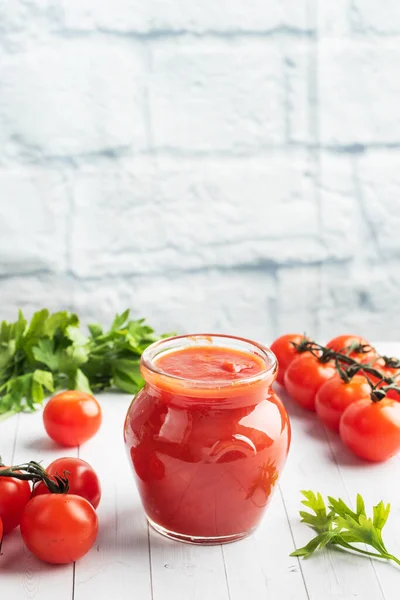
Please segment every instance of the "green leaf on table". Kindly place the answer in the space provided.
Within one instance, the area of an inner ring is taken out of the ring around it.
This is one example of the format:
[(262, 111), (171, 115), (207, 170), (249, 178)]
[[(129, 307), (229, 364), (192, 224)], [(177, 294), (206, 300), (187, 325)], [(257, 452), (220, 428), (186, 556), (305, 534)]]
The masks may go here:
[(74, 389), (91, 394), (92, 392), (89, 381), (85, 374), (83, 373), (81, 369), (77, 368), (73, 376), (73, 384), (72, 389)]
[(356, 507), (357, 515), (362, 515), (366, 516), (365, 505), (364, 501), (361, 495), (359, 494), (357, 494), (356, 503)]
[(89, 324), (88, 327), (90, 333), (93, 338), (99, 337), (103, 335), (103, 331), (102, 327), (98, 324)]
[(7, 416), (23, 410), (35, 411), (48, 393), (67, 387), (90, 392), (91, 388), (95, 392), (114, 386), (134, 395), (142, 386), (144, 382), (140, 374), (139, 363), (142, 352), (153, 342), (161, 339), (143, 319), (131, 320), (129, 309), (115, 316), (108, 331), (98, 324), (91, 324), (88, 328), (89, 334), (84, 333), (80, 327), (78, 316), (67, 311), (59, 311), (52, 314), (45, 308), (34, 313), (29, 323), (25, 319), (23, 313), (19, 311), (17, 321), (8, 323), (4, 320), (0, 325), (0, 415)]
[(315, 551), (320, 550), (329, 544), (335, 538), (337, 534), (332, 531), (326, 531), (319, 534), (315, 537), (305, 546), (291, 553), (290, 556), (301, 556), (306, 558), (312, 555)]
[[(382, 539), (382, 529), (386, 522), (390, 511), (390, 505), (385, 505), (381, 502), (373, 507), (373, 520), (366, 515), (365, 504), (361, 495), (357, 495), (355, 513), (343, 500), (328, 496), (329, 504), (329, 513), (327, 513), (324, 501), (320, 494), (309, 491), (302, 492), (306, 499), (301, 502), (313, 510), (314, 514), (303, 511), (299, 511), (303, 521), (319, 533), (305, 546), (295, 551), (291, 556), (301, 556), (306, 557), (326, 546), (332, 545), (373, 557), (382, 558), (393, 561), (400, 565), (400, 559), (389, 553), (386, 548)], [(367, 551), (353, 544), (367, 544), (373, 551)]]
[(127, 309), (120, 315), (117, 314), (114, 319), (111, 326), (111, 331), (116, 331), (120, 329), (126, 322), (129, 317), (130, 311), (131, 310)]
[(377, 505), (373, 507), (373, 524), (377, 529), (382, 530), (387, 521), (391, 508), (390, 504), (385, 505), (381, 500)]
[(329, 504), (329, 508), (338, 515), (342, 516), (344, 519), (347, 515), (354, 519), (357, 520), (358, 515), (339, 497), (337, 500), (330, 496), (328, 496)]
[(139, 389), (144, 385), (144, 381), (140, 373), (139, 360), (121, 359), (113, 361), (113, 381), (115, 385), (124, 391), (135, 395)]
[(315, 494), (310, 490), (308, 491), (302, 491), (303, 496), (307, 499), (302, 500), (302, 504), (310, 508), (315, 514), (304, 511), (300, 511), (300, 516), (302, 517), (302, 521), (320, 533), (330, 529), (331, 519), (330, 514), (328, 514), (325, 503), (320, 493)]
[(55, 352), (55, 344), (53, 340), (45, 338), (38, 341), (37, 345), (32, 349), (32, 353), (35, 360), (45, 365), (52, 371), (56, 371), (59, 365), (59, 361), (57, 356)]
[(51, 372), (38, 369), (36, 369), (33, 374), (33, 380), (44, 387), (44, 388), (50, 392), (54, 392), (54, 384), (53, 375)]

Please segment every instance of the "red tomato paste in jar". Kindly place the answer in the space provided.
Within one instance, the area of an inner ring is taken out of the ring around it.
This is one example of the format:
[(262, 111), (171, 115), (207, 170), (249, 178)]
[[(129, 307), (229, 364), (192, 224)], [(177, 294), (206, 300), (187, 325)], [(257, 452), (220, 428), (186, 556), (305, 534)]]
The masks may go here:
[(143, 353), (141, 369), (146, 384), (132, 403), (125, 422), (125, 440), (145, 511), (151, 525), (161, 533), (176, 539), (201, 543), (218, 543), (239, 539), (252, 531), (257, 526), (269, 501), (285, 462), (290, 442), (290, 427), (286, 410), (271, 387), (276, 375), (276, 360), (270, 351), (252, 342), (228, 336), (212, 336), (205, 338), (199, 335), (171, 338), (152, 345)]

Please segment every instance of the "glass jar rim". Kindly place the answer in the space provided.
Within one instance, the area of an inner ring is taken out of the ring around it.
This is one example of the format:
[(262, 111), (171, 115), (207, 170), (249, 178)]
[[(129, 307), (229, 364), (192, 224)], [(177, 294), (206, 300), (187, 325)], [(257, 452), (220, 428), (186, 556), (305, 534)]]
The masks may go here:
[[(173, 382), (181, 388), (188, 389), (211, 389), (219, 389), (217, 390), (247, 387), (267, 379), (273, 381), (276, 376), (278, 366), (276, 357), (269, 348), (258, 342), (245, 338), (233, 335), (210, 333), (197, 333), (195, 334), (187, 334), (165, 338), (151, 344), (143, 353), (141, 359), (141, 366), (143, 377), (147, 380), (146, 373), (168, 382)], [(168, 351), (172, 352), (187, 347), (195, 347), (196, 345), (201, 346), (207, 345), (211, 347), (228, 348), (239, 350), (254, 354), (263, 361), (265, 368), (260, 372), (244, 378), (233, 380), (219, 379), (205, 380), (183, 377), (163, 371), (156, 366), (155, 359)]]

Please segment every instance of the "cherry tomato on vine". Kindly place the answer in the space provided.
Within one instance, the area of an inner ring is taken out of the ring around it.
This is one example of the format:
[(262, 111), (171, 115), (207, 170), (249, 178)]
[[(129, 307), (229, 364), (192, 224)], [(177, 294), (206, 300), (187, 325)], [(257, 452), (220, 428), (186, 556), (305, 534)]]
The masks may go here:
[(336, 371), (334, 364), (331, 362), (321, 362), (321, 360), (310, 353), (307, 352), (294, 360), (289, 366), (285, 374), (284, 380), (285, 386), (292, 399), (302, 407), (311, 411), (315, 411), (315, 396), (320, 387), (329, 379), (335, 375)]
[[(376, 358), (377, 354), (374, 348), (372, 348), (367, 340), (359, 336), (348, 334), (344, 334), (336, 337), (330, 340), (326, 345), (329, 349), (330, 348), (336, 352), (347, 354), (352, 358), (363, 364), (370, 362)], [(348, 348), (353, 346), (357, 346), (360, 348), (349, 351)], [(366, 347), (362, 350), (361, 346), (365, 346)]]
[(340, 435), (345, 445), (357, 455), (364, 459), (375, 462), (380, 462), (386, 460), (400, 451), (400, 403), (387, 397), (379, 401), (373, 401), (369, 399), (360, 400), (349, 405), (345, 410), (341, 418), (339, 427)]
[(278, 367), (277, 382), (284, 386), (284, 376), (287, 369), (291, 363), (299, 354), (293, 344), (293, 343), (298, 344), (305, 339), (303, 334), (287, 334), (279, 337), (271, 344), (270, 348), (275, 355), (278, 361)]
[[(79, 495), (89, 501), (92, 506), (96, 509), (98, 507), (101, 497), (101, 487), (100, 482), (94, 470), (88, 463), (81, 459), (72, 457), (66, 457), (55, 460), (46, 468), (46, 472), (53, 477), (57, 474), (64, 477), (64, 472), (67, 472), (65, 476), (68, 478), (69, 486), (69, 494)], [(40, 495), (51, 493), (43, 482), (33, 488), (33, 497)]]
[(360, 375), (356, 375), (348, 382), (344, 382), (338, 373), (321, 385), (317, 393), (315, 400), (315, 406), (317, 414), (325, 425), (332, 430), (339, 431), (339, 427), (340, 419), (345, 409), (353, 402), (363, 399), (371, 399), (371, 387), (364, 376)]
[(63, 446), (70, 447), (80, 445), (94, 436), (100, 428), (102, 417), (100, 405), (92, 395), (79, 391), (66, 391), (53, 396), (47, 404), (43, 413), (43, 420), (46, 431), (53, 440)]
[[(31, 496), (31, 488), (28, 482), (9, 477), (0, 477), (0, 517), (2, 521), (3, 533), (6, 534), (19, 525), (23, 511)], [(0, 470), (4, 469), (6, 467), (2, 466)]]
[(36, 557), (45, 562), (56, 564), (63, 564), (73, 562), (85, 555), (93, 545), (96, 539), (98, 531), (98, 521), (96, 512), (90, 503), (82, 497), (70, 494), (54, 494), (36, 496), (27, 504), (22, 516), (20, 529), (24, 541), (27, 547)]

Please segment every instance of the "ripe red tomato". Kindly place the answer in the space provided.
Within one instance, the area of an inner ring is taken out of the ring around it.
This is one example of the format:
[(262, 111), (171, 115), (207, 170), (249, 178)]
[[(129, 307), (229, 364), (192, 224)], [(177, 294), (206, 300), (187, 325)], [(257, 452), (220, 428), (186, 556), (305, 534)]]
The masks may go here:
[[(363, 364), (370, 362), (376, 358), (377, 354), (374, 348), (372, 348), (367, 340), (359, 336), (348, 334), (335, 337), (325, 345), (336, 352), (347, 354), (352, 358)], [(348, 348), (355, 345), (362, 346), (367, 346), (370, 348), (365, 348), (366, 352), (354, 350), (348, 352)]]
[(341, 418), (339, 430), (344, 444), (360, 457), (369, 461), (378, 462), (386, 460), (400, 451), (400, 403), (390, 398), (386, 398), (376, 403), (369, 399), (360, 400), (349, 405), (345, 410)]
[(0, 550), (1, 552), (1, 548), (3, 537), (3, 523), (1, 517), (0, 518)]
[[(9, 477), (0, 477), (0, 517), (2, 521), (4, 535), (6, 534), (19, 525), (24, 508), (31, 498), (31, 488), (28, 481), (23, 481)], [(2, 470), (7, 467), (2, 466), (0, 470)]]
[(284, 376), (287, 369), (293, 360), (299, 355), (292, 342), (298, 344), (304, 339), (304, 335), (298, 334), (286, 334), (278, 338), (271, 344), (270, 348), (275, 355), (278, 361), (278, 367), (277, 382), (284, 386)]
[(334, 364), (331, 362), (322, 362), (316, 357), (310, 353), (305, 353), (297, 358), (289, 365), (284, 378), (285, 386), (292, 399), (298, 404), (304, 408), (313, 411), (315, 410), (315, 396), (320, 387), (329, 379), (335, 375), (336, 371)]
[(43, 420), (45, 428), (49, 436), (56, 442), (63, 446), (71, 447), (80, 445), (94, 436), (100, 427), (102, 418), (100, 406), (95, 398), (89, 394), (78, 391), (67, 391), (58, 394), (51, 398), (44, 409), (43, 416)]
[(371, 388), (364, 376), (358, 375), (354, 376), (347, 384), (342, 379), (338, 373), (322, 385), (319, 389), (316, 395), (315, 402), (316, 412), (326, 426), (332, 430), (339, 431), (339, 427), (340, 419), (345, 409), (352, 403), (359, 400), (371, 398)]
[[(47, 467), (46, 472), (51, 476), (59, 475), (64, 478), (64, 472), (69, 472), (66, 475), (69, 481), (69, 494), (77, 495), (82, 497), (89, 501), (95, 509), (98, 507), (101, 497), (101, 489), (100, 482), (94, 470), (88, 463), (81, 459), (70, 457), (66, 457), (55, 460)], [(41, 483), (34, 488), (33, 493), (34, 497), (39, 495), (50, 494), (50, 492), (44, 483)]]
[(82, 497), (69, 494), (50, 494), (35, 497), (27, 504), (22, 516), (20, 528), (23, 539), (27, 547), (36, 557), (45, 562), (56, 564), (61, 564), (73, 562), (85, 555), (93, 545), (96, 539), (98, 531), (98, 521), (96, 512), (90, 503)]

